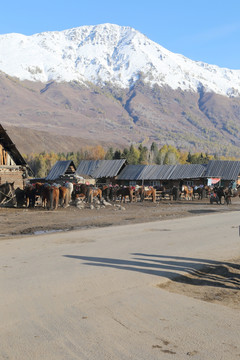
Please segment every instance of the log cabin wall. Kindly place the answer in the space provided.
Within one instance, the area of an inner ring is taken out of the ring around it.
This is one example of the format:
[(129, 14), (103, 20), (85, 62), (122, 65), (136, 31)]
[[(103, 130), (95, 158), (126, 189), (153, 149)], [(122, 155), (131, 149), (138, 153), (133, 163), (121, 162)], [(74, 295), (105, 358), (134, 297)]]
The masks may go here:
[(7, 165), (7, 153), (4, 149), (0, 143), (0, 165)]
[(8, 182), (14, 182), (14, 186), (15, 190), (18, 187), (22, 189), (24, 185), (23, 180), (23, 172), (24, 172), (21, 166), (17, 166), (11, 157), (1, 144), (0, 145), (0, 184), (2, 184)]
[(0, 166), (0, 184), (2, 184), (8, 182), (14, 182), (14, 187), (15, 189), (19, 187), (19, 188), (23, 189), (24, 184), (23, 177), (23, 170), (16, 166), (12, 168), (5, 166)]

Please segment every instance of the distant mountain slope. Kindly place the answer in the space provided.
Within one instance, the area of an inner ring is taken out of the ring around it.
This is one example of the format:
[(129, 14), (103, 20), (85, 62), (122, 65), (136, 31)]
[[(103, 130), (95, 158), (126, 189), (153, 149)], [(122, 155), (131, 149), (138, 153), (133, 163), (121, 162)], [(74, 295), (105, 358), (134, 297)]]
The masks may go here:
[[(202, 93), (201, 97), (198, 93), (176, 90), (167, 87), (150, 87), (140, 80), (129, 90), (122, 89), (109, 86), (102, 88), (92, 85), (87, 88), (76, 83), (57, 83), (53, 82), (46, 84), (34, 82), (24, 82), (1, 75), (0, 80), (0, 93), (1, 123), (7, 126), (18, 126), (26, 129), (25, 136), (35, 130), (45, 132), (48, 140), (45, 144), (46, 149), (55, 151), (61, 147), (67, 151), (77, 150), (86, 145), (101, 143), (122, 147), (131, 143), (142, 143), (148, 146), (154, 141), (160, 145), (171, 144), (183, 150), (198, 151), (228, 155), (240, 156), (239, 148), (240, 144), (240, 98), (229, 98), (211, 93)], [(34, 152), (43, 148), (42, 135), (35, 142), (31, 141), (32, 151), (28, 148), (25, 152)], [(56, 147), (56, 140), (59, 136), (63, 137), (58, 139), (60, 145)], [(72, 136), (72, 139), (62, 138)], [(27, 137), (25, 147), (29, 141)]]

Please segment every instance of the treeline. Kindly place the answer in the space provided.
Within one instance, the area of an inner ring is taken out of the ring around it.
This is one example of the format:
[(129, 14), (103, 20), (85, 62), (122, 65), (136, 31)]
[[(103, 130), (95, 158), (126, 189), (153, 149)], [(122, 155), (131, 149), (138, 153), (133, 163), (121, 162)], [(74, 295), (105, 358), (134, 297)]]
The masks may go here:
[(56, 161), (63, 160), (72, 160), (77, 167), (81, 160), (101, 160), (105, 159), (108, 160), (121, 159), (123, 158), (127, 160), (128, 164), (156, 164), (160, 165), (167, 164), (171, 165), (178, 164), (207, 164), (209, 160), (213, 159), (230, 160), (237, 160), (234, 158), (217, 157), (216, 155), (211, 155), (200, 153), (193, 153), (181, 151), (173, 146), (169, 145), (163, 145), (160, 149), (154, 141), (149, 149), (141, 144), (138, 146), (130, 145), (128, 149), (127, 147), (122, 150), (110, 147), (106, 151), (101, 145), (84, 148), (77, 152), (61, 153), (48, 153), (44, 152), (37, 154), (23, 155), (26, 161), (33, 171), (36, 177), (42, 178), (46, 176)]

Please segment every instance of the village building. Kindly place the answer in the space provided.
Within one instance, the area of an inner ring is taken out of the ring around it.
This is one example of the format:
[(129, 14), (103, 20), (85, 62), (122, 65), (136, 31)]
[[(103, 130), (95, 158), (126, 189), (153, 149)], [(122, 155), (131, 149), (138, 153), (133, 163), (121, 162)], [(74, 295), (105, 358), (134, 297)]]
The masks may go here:
[(95, 179), (94, 179), (90, 176), (85, 174), (81, 175), (76, 174), (76, 167), (73, 161), (69, 160), (63, 160), (61, 161), (57, 161), (51, 169), (49, 173), (44, 180), (46, 182), (52, 183), (65, 184), (66, 182), (79, 183), (83, 183), (95, 185)]
[(195, 186), (204, 185), (205, 180), (204, 175), (206, 169), (206, 165), (198, 164), (185, 164), (183, 165), (179, 164), (177, 165), (127, 165), (121, 172), (117, 177), (116, 181), (121, 185), (141, 185), (158, 187), (163, 186), (170, 188), (174, 186), (187, 185)]
[(46, 182), (54, 182), (62, 184), (68, 181), (74, 182), (75, 180), (74, 173), (75, 175), (76, 167), (73, 161), (69, 160), (60, 160), (55, 163), (48, 174), (45, 179)]
[(87, 175), (91, 176), (92, 178), (96, 179), (96, 183), (97, 185), (102, 184), (111, 184), (116, 182), (116, 178), (118, 174), (122, 171), (126, 164), (126, 159), (119, 159), (117, 160), (82, 160), (76, 170), (76, 175), (80, 176)]
[(0, 185), (7, 182), (14, 182), (14, 187), (15, 189), (19, 187), (21, 189), (24, 187), (26, 180), (31, 174), (32, 176), (32, 171), (25, 161), (15, 145), (10, 138), (7, 133), (5, 129), (0, 125)]
[(46, 182), (50, 182), (65, 183), (66, 181), (96, 185), (105, 184), (115, 184), (127, 186), (143, 185), (148, 186), (153, 186), (157, 188), (163, 186), (170, 189), (174, 186), (179, 188), (183, 185), (196, 186), (196, 187), (205, 185), (228, 186), (232, 183), (235, 187), (240, 184), (240, 161), (228, 161), (212, 160), (207, 164), (188, 164), (166, 165), (127, 165), (124, 158), (119, 160), (82, 160), (77, 168), (72, 161), (57, 161), (45, 179)]
[(211, 160), (207, 165), (205, 176), (208, 185), (211, 185), (222, 186), (226, 187), (230, 185), (233, 187), (237, 187), (240, 183), (240, 161), (215, 160)]

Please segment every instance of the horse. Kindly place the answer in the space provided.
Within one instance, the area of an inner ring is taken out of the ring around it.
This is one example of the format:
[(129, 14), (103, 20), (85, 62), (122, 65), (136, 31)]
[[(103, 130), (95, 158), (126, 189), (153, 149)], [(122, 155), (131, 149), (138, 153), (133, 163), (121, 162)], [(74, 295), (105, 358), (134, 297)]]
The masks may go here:
[(128, 197), (130, 202), (134, 201), (133, 200), (133, 189), (129, 187), (120, 187), (119, 189), (118, 187), (116, 194), (117, 198), (120, 197), (120, 202), (122, 203), (123, 199), (125, 204), (126, 201), (127, 196)]
[(198, 195), (198, 200), (202, 200), (204, 196), (204, 193), (206, 198), (206, 189), (205, 191), (204, 186), (194, 186), (193, 189), (193, 196), (195, 200), (195, 196)]
[(117, 185), (104, 185), (102, 188), (102, 197), (107, 201), (116, 201), (117, 197), (117, 191), (119, 188), (119, 186)]
[(213, 190), (213, 187), (208, 185), (206, 185), (204, 186), (205, 196), (206, 198), (210, 196)]
[(25, 191), (19, 187), (16, 190), (15, 188), (15, 192), (17, 207), (22, 207), (27, 204), (26, 203)]
[(224, 190), (225, 198), (225, 202), (227, 205), (231, 204), (231, 199), (233, 196), (232, 190), (233, 189), (229, 188)]
[(51, 185), (47, 183), (41, 183), (37, 182), (36, 184), (35, 182), (36, 196), (40, 196), (42, 203), (42, 207), (45, 208), (50, 208), (50, 193)]
[(75, 200), (78, 198), (86, 199), (88, 202), (89, 200), (90, 186), (85, 184), (76, 184), (74, 187), (72, 195), (74, 201)]
[(53, 210), (58, 208), (59, 200), (59, 187), (57, 186), (52, 185), (50, 188), (50, 209)]
[(222, 203), (222, 196), (224, 199), (224, 203), (225, 201), (226, 193), (228, 190), (228, 188), (224, 188), (223, 186), (219, 187), (214, 187), (213, 191), (217, 196), (219, 199), (221, 205)]
[(236, 187), (238, 188), (230, 189), (232, 197), (238, 197), (236, 196), (240, 197), (240, 186)]
[(172, 199), (175, 201), (179, 200), (180, 195), (179, 193), (180, 191), (178, 187), (177, 186), (173, 186), (171, 191)]
[(14, 182), (11, 183), (7, 182), (1, 185), (0, 186), (0, 205), (10, 204), (14, 206), (15, 204), (16, 206), (16, 200), (14, 186)]
[(70, 199), (70, 189), (68, 187), (64, 186), (60, 186), (59, 189), (59, 201), (61, 206), (66, 207), (68, 206)]
[(42, 206), (45, 208), (53, 210), (53, 209), (57, 209), (59, 202), (59, 188), (60, 186), (56, 184), (55, 185), (51, 185), (47, 183), (36, 183), (35, 185), (36, 189), (36, 193), (41, 197), (42, 201)]
[(185, 198), (185, 199), (190, 200), (190, 199), (193, 200), (193, 188), (185, 185), (182, 185), (182, 189), (181, 189), (183, 194)]
[(141, 202), (142, 200), (141, 201), (142, 197), (143, 191), (143, 186), (136, 185), (134, 189), (133, 187), (133, 200), (134, 198), (136, 202), (138, 201), (138, 197), (140, 197)]
[(147, 197), (152, 197), (152, 202), (156, 203), (156, 189), (152, 187), (147, 188), (143, 186), (141, 191), (140, 194), (141, 201), (145, 201), (143, 200)]
[(27, 184), (24, 189), (25, 195), (26, 207), (35, 207), (36, 197), (36, 188), (34, 184)]
[(234, 197), (240, 197), (240, 186), (236, 187), (238, 188), (233, 188), (229, 187), (224, 189), (225, 201), (227, 204), (227, 205), (231, 204), (231, 198)]
[(102, 189), (102, 197), (107, 201), (111, 200), (112, 202), (114, 195), (114, 191), (113, 191), (114, 189), (112, 185), (103, 185), (101, 191)]
[(94, 197), (98, 197), (98, 198), (101, 202), (102, 198), (102, 190), (99, 188), (90, 188), (89, 195), (90, 202), (92, 202), (92, 201)]
[(67, 182), (63, 185), (67, 188), (68, 188), (69, 192), (69, 198), (70, 196), (69, 202), (71, 199), (74, 187), (73, 183), (71, 182)]

